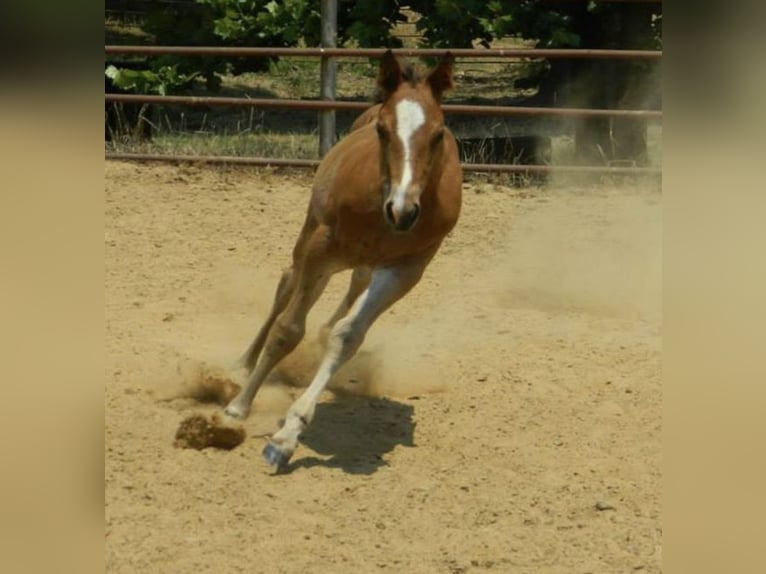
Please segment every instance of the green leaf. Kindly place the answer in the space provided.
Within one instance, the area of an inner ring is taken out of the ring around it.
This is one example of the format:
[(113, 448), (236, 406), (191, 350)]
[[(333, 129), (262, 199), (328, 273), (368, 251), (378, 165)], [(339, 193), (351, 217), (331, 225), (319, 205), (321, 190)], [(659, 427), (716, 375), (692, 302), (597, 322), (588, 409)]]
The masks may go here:
[(119, 74), (120, 73), (118, 69), (113, 65), (109, 65), (105, 70), (105, 74), (106, 76), (114, 81)]

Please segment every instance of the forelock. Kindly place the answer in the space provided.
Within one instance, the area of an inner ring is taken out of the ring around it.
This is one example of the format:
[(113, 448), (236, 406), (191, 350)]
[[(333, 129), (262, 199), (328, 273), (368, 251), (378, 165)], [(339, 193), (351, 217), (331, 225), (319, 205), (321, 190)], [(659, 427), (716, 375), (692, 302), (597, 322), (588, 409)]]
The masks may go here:
[(405, 81), (409, 82), (412, 87), (415, 87), (423, 78), (423, 70), (419, 67), (411, 63), (407, 63), (403, 71), (403, 77)]
[[(403, 81), (409, 83), (411, 87), (416, 87), (424, 78), (424, 70), (420, 67), (412, 63), (407, 62), (402, 69), (402, 73)], [(381, 103), (383, 100), (383, 91), (379, 88), (377, 88), (373, 99), (374, 103)]]

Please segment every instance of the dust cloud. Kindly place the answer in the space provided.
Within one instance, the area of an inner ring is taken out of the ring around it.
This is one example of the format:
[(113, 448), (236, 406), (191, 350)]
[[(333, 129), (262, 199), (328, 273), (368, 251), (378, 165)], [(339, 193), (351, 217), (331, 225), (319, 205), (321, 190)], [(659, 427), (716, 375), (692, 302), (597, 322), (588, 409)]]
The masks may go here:
[[(468, 356), (494, 338), (519, 341), (547, 328), (538, 322), (553, 319), (566, 336), (566, 317), (586, 315), (591, 322), (615, 320), (659, 324), (661, 316), (661, 196), (655, 189), (557, 185), (531, 191), (523, 200), (506, 192), (477, 196), (468, 188), (464, 213), (457, 234), (433, 262), (422, 282), (372, 326), (360, 351), (335, 374), (328, 388), (338, 395), (401, 398), (444, 391), (452, 384), (443, 371), (456, 356)], [(193, 330), (204, 324), (205, 340), (195, 348), (187, 333), (177, 332), (175, 345), (183, 345), (190, 358), (179, 357), (171, 395), (224, 406), (247, 379), (245, 371), (224, 366), (233, 363), (232, 350), (242, 352), (268, 312), (280, 272), (225, 270), (227, 279), (202, 297), (204, 304), (188, 329)], [(254, 412), (282, 414), (314, 376), (324, 350), (316, 338), (321, 323), (330, 315), (346, 289), (348, 274), (338, 274), (309, 316), (305, 340), (276, 368), (254, 400)], [(472, 209), (471, 202), (492, 203), (494, 207), (483, 206), (483, 215)], [(491, 246), (485, 243), (487, 232), (493, 232)]]
[[(178, 399), (189, 399), (197, 404), (223, 407), (235, 396), (246, 381), (246, 372), (242, 369), (226, 366), (221, 362), (176, 354), (174, 358), (175, 370), (156, 385), (154, 394), (159, 401), (166, 402)], [(253, 404), (253, 412), (275, 415), (283, 415), (295, 397), (288, 386), (279, 384), (279, 380), (271, 378), (260, 390)]]
[[(495, 286), (498, 302), (503, 306), (533, 308), (554, 313), (579, 312), (610, 317), (657, 320), (661, 310), (661, 208), (659, 196), (645, 193), (626, 194), (610, 190), (596, 195), (570, 190), (552, 192), (545, 202), (514, 224), (514, 230), (496, 256), (495, 269), (487, 279)], [(598, 211), (593, 210), (596, 200), (600, 203)]]

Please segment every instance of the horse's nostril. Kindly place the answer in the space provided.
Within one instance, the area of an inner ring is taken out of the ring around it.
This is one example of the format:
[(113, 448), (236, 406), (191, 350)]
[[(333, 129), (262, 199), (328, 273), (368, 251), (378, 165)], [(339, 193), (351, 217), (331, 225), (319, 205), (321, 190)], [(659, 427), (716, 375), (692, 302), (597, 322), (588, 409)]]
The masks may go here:
[(416, 222), (419, 216), (420, 208), (418, 204), (413, 204), (410, 210), (400, 215), (399, 219), (396, 223), (396, 228), (402, 231), (406, 231), (412, 228)]
[(407, 231), (412, 227), (418, 218), (420, 211), (420, 205), (414, 202), (409, 208), (398, 213), (395, 209), (393, 201), (387, 201), (384, 206), (384, 211), (385, 217), (389, 224), (395, 229), (401, 231)]
[(396, 218), (394, 214), (393, 207), (393, 201), (388, 201), (385, 205), (385, 213), (389, 220), (392, 224), (396, 223)]

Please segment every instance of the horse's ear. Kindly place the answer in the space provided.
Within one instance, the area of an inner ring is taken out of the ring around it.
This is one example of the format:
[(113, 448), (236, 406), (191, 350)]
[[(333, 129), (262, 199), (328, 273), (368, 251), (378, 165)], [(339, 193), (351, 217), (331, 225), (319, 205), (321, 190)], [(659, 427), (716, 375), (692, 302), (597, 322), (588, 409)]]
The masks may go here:
[(432, 70), (427, 79), (429, 85), (435, 98), (440, 101), (443, 92), (450, 89), (454, 86), (452, 77), (453, 73), (454, 56), (448, 51), (443, 57), (439, 64)]
[(402, 81), (403, 77), (402, 71), (398, 61), (390, 49), (383, 54), (378, 74), (377, 83), (383, 100), (386, 100), (399, 86)]

